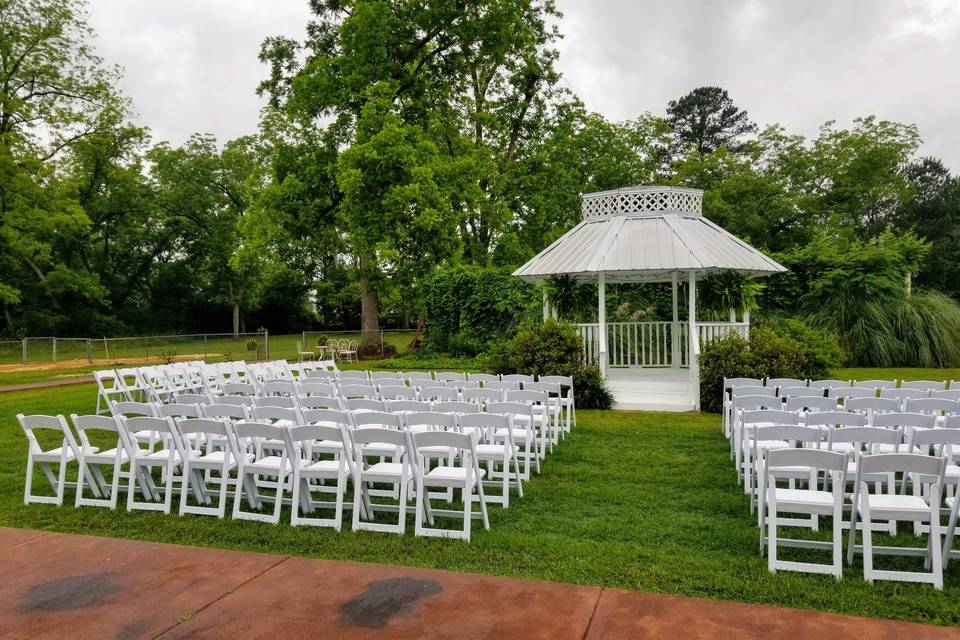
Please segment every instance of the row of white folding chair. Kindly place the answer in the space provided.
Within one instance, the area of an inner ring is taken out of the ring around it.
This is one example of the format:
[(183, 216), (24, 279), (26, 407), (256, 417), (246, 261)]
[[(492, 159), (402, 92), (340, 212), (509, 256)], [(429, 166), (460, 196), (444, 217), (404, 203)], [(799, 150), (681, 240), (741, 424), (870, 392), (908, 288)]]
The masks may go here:
[[(938, 589), (942, 589), (945, 560), (950, 556), (957, 515), (957, 500), (947, 501), (949, 516), (946, 535), (942, 541), (941, 500), (946, 462), (943, 457), (909, 453), (863, 454), (858, 456), (851, 470), (847, 454), (826, 450), (786, 447), (770, 449), (767, 453), (761, 479), (759, 514), (761, 554), (769, 544), (768, 565), (769, 571), (786, 570), (833, 574), (838, 580), (842, 574), (842, 528), (849, 528), (847, 560), (850, 565), (857, 551), (863, 554), (865, 580), (881, 579), (932, 583)], [(925, 523), (928, 537), (927, 549), (874, 546), (873, 533), (897, 521), (913, 521), (917, 527)], [(807, 515), (813, 518), (826, 515), (833, 518), (832, 540), (828, 542), (785, 539), (778, 536), (778, 527), (796, 525), (795, 519), (781, 517), (782, 513)], [(873, 555), (880, 553), (925, 556), (926, 572), (887, 571), (874, 569)], [(832, 550), (832, 562), (828, 564), (786, 561), (777, 556), (781, 545)], [(794, 478), (805, 472), (810, 479), (806, 488), (778, 487), (778, 480)], [(767, 438), (782, 435), (775, 426), (757, 429), (759, 437)], [(943, 431), (942, 437), (955, 438), (960, 432), (938, 429), (922, 433), (927, 438)], [(876, 483), (873, 479), (899, 476), (906, 479), (899, 483)], [(854, 489), (848, 506), (846, 502), (846, 486), (852, 482)], [(857, 530), (862, 531), (863, 545), (855, 545)], [(849, 522), (844, 522), (843, 512), (850, 508)], [(818, 485), (822, 474), (823, 488)]]
[[(234, 516), (277, 521), (281, 500), (275, 500), (273, 516), (255, 513), (243, 514), (240, 507), (245, 486), (251, 507), (262, 508), (262, 499), (248, 474), (277, 476), (277, 489), (281, 494), (288, 470), (296, 475), (301, 461), (294, 457), (287, 430), (282, 431), (286, 445), (287, 464), (269, 452), (277, 450), (278, 426), (259, 423), (200, 418), (72, 416), (82, 440), (78, 448), (62, 416), (18, 416), (31, 443), (25, 500), (29, 502), (33, 463), (44, 464), (57, 498), (38, 497), (32, 501), (62, 502), (66, 462), (78, 459), (81, 468), (76, 503), (116, 507), (121, 466), (130, 462), (128, 508), (170, 511), (176, 467), (182, 467), (180, 512), (224, 516), (229, 472), (239, 468), (234, 507)], [(465, 437), (471, 440), (469, 457), (463, 460), (466, 466), (484, 463), (487, 468), (470, 482), (480, 494), (481, 510), (487, 526), (482, 477), (499, 462), (503, 494), (492, 501), (508, 506), (510, 487), (513, 482), (522, 497), (522, 486), (511, 417), (528, 412), (527, 406), (505, 403), (492, 409), (508, 412), (461, 415), (430, 413), (386, 414), (363, 413), (355, 415), (332, 411), (313, 412), (320, 426), (294, 424), (290, 431), (321, 428), (340, 415), (341, 434), (346, 438), (335, 451), (343, 452), (354, 446), (352, 436), (359, 427), (371, 432), (370, 425), (403, 424), (414, 440), (437, 440), (433, 436), (422, 438), (418, 432), (447, 428), (459, 435), (439, 438)], [(61, 450), (40, 451), (33, 428), (56, 428), (63, 432), (65, 445)], [(113, 432), (119, 438), (116, 449), (103, 453), (90, 446), (86, 431), (96, 429)], [(418, 481), (427, 485), (459, 486), (447, 469), (424, 470)], [(140, 448), (135, 435), (145, 430), (162, 433), (168, 445), (159, 451)], [(244, 447), (232, 444), (211, 449), (211, 443), (228, 443), (235, 427), (237, 435), (265, 440), (272, 435), (271, 446)], [(299, 508), (305, 505), (312, 512), (308, 484), (303, 484), (308, 496), (299, 495), (302, 482), (293, 482), (293, 523), (297, 523)], [(338, 494), (335, 521), (307, 522), (313, 524), (330, 524), (339, 527), (346, 466), (342, 458), (339, 463)], [(315, 462), (308, 456), (301, 466), (306, 479), (332, 472), (331, 463)], [(218, 471), (220, 496), (217, 507), (210, 507), (210, 491), (200, 472)], [(159, 490), (148, 472), (154, 466), (163, 467), (163, 491)], [(422, 444), (425, 448), (417, 449), (422, 467), (424, 453), (435, 458), (442, 443), (431, 445)], [(448, 535), (441, 530), (431, 531), (422, 524), (422, 514), (418, 516), (418, 535)], [(112, 464), (114, 471), (112, 482), (108, 488), (99, 467)], [(45, 463), (53, 461), (60, 462), (60, 479), (54, 479)], [(83, 486), (87, 484), (98, 499), (84, 498)], [(134, 499), (138, 478), (145, 502)], [(192, 491), (200, 506), (187, 505), (187, 498)], [(332, 433), (326, 432), (325, 442), (314, 443), (329, 448)], [(456, 458), (447, 455), (445, 467), (455, 464)], [(355, 522), (363, 511), (362, 505), (354, 513)], [(469, 517), (463, 530), (469, 540)], [(88, 465), (92, 471), (86, 483)]]

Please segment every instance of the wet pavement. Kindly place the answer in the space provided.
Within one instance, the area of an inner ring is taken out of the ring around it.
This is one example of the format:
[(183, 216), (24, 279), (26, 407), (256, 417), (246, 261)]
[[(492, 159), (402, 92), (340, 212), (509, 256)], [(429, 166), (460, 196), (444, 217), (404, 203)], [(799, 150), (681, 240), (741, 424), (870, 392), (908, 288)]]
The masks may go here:
[(116, 539), (0, 528), (0, 638), (274, 638), (506, 639), (735, 638), (791, 639), (836, 637), (905, 638), (960, 638), (960, 630), (931, 626), (765, 606), (482, 575), (201, 548)]

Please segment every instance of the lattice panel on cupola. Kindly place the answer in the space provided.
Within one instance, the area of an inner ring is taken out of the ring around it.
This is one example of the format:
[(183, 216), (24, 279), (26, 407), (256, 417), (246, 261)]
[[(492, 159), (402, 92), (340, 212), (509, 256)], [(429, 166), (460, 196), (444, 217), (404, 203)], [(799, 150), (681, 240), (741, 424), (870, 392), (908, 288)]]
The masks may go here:
[(674, 213), (690, 215), (700, 215), (702, 210), (702, 190), (668, 187), (628, 187), (623, 189), (587, 194), (582, 196), (582, 210), (584, 219), (621, 215), (636, 215), (668, 213)]

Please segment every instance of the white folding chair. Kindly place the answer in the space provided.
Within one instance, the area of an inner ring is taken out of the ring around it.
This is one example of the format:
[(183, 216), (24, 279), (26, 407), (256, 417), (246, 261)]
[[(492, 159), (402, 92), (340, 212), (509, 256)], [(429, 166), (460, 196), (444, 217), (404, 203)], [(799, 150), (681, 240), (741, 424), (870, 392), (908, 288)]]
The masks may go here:
[(539, 441), (534, 424), (534, 407), (530, 404), (519, 402), (487, 402), (486, 407), (487, 413), (506, 416), (509, 421), (509, 427), (501, 428), (494, 435), (498, 439), (512, 438), (523, 463), (521, 475), (522, 481), (529, 481), (532, 469), (540, 473)]
[(435, 380), (439, 382), (460, 381), (468, 380), (465, 373), (457, 372), (435, 372)]
[[(67, 464), (77, 459), (79, 453), (77, 444), (63, 416), (33, 415), (18, 414), (17, 419), (28, 440), (28, 450), (25, 488), (24, 493), (24, 504), (39, 503), (62, 505), (66, 480)], [(32, 493), (33, 468), (35, 464), (39, 464), (55, 494), (54, 496), (39, 496)], [(44, 449), (35, 431), (54, 431), (60, 446)], [(54, 475), (50, 464), (59, 464), (58, 474)]]
[(543, 382), (559, 384), (561, 388), (560, 403), (564, 410), (564, 432), (569, 433), (572, 426), (576, 426), (576, 414), (575, 397), (573, 385), (573, 380), (572, 376), (552, 375), (547, 376), (538, 376), (538, 381)]
[(722, 426), (725, 435), (728, 439), (732, 437), (732, 431), (733, 427), (732, 423), (733, 411), (732, 400), (737, 387), (763, 387), (763, 380), (756, 378), (734, 377), (736, 378), (724, 378), (723, 385), (722, 411), (723, 415)]
[(311, 409), (319, 409), (342, 410), (342, 404), (339, 398), (332, 396), (326, 396), (313, 395), (309, 396), (301, 396), (297, 398), (297, 403), (303, 411)]
[(885, 380), (873, 379), (875, 380), (853, 381), (852, 386), (856, 387), (871, 388), (875, 390), (885, 390), (897, 388), (897, 380)]
[[(753, 454), (754, 448), (754, 432), (757, 427), (776, 425), (799, 425), (799, 414), (778, 409), (754, 409), (740, 411), (736, 421), (734, 437), (735, 443), (735, 463), (738, 475), (738, 484), (743, 483), (745, 495), (752, 495), (755, 486), (753, 482), (754, 466)], [(786, 442), (778, 439), (773, 441), (757, 443), (760, 449), (786, 446)]]
[[(284, 431), (292, 468), (291, 525), (305, 524), (315, 526), (328, 526), (340, 531), (342, 522), (343, 504), (350, 467), (346, 458), (353, 453), (345, 440), (345, 433), (341, 426), (331, 426), (320, 424), (293, 426)], [(334, 493), (333, 518), (323, 518), (311, 516), (317, 509), (329, 507), (329, 503), (314, 501), (313, 492)], [(328, 480), (335, 480), (335, 487), (324, 483)], [(330, 447), (331, 443), (336, 443), (340, 446)]]
[[(128, 417), (120, 416), (117, 421), (122, 433), (121, 440), (127, 449), (130, 465), (129, 482), (127, 492), (127, 510), (161, 511), (169, 515), (172, 502), (172, 496), (176, 481), (175, 470), (181, 463), (180, 446), (177, 440), (178, 436), (171, 418), (147, 417)], [(161, 444), (160, 450), (142, 449), (136, 435), (145, 432), (158, 433), (158, 440)], [(159, 468), (161, 486), (157, 485), (153, 477), (153, 468)], [(141, 493), (146, 500), (135, 499), (139, 479)], [(156, 503), (162, 499), (162, 504)]]
[(941, 391), (947, 388), (947, 381), (937, 381), (921, 380), (919, 381), (902, 381), (900, 387), (903, 389), (913, 389), (931, 392), (936, 391)]
[[(121, 434), (116, 418), (109, 416), (71, 414), (71, 421), (78, 435), (78, 457), (79, 472), (74, 507), (87, 506), (107, 507), (116, 510), (123, 465), (127, 464), (129, 459), (127, 451), (121, 439)], [(105, 451), (91, 445), (88, 434), (92, 431), (109, 433), (115, 440), (114, 447)], [(111, 481), (108, 485), (101, 468), (108, 465), (112, 467)], [(91, 491), (95, 498), (84, 497), (84, 489), (88, 479)]]
[[(354, 447), (355, 465), (352, 524), (352, 530), (368, 530), (402, 534), (405, 529), (409, 482), (414, 479), (414, 473), (411, 463), (411, 457), (407, 451), (408, 445), (407, 436), (403, 430), (372, 427), (359, 427), (352, 430), (350, 435)], [(391, 462), (382, 461), (369, 464), (363, 450), (371, 445), (387, 445), (400, 452), (399, 461)], [(370, 499), (370, 491), (375, 483), (386, 484), (397, 487), (397, 505), (374, 504)], [(389, 524), (373, 521), (377, 511), (395, 511), (399, 514), (396, 524)], [(365, 518), (360, 518), (365, 510)]]
[[(116, 399), (123, 400), (133, 400), (120, 383), (119, 378), (115, 371), (109, 370), (97, 370), (93, 371), (93, 376), (98, 388), (96, 411), (98, 415), (109, 410), (112, 401)], [(103, 407), (101, 410), (101, 403)]]
[(301, 398), (305, 396), (313, 396), (330, 397), (335, 396), (337, 392), (335, 385), (330, 383), (312, 379), (308, 379), (303, 381), (298, 382), (298, 394)]
[[(764, 470), (761, 476), (761, 484), (759, 512), (762, 524), (760, 528), (760, 550), (762, 555), (766, 541), (768, 545), (768, 571), (783, 570), (832, 574), (839, 580), (842, 575), (842, 533), (845, 478), (847, 464), (847, 455), (840, 453), (808, 448), (802, 448), (770, 449), (766, 455)], [(777, 526), (792, 526), (792, 521), (780, 518), (781, 513), (810, 515), (813, 519), (822, 516), (833, 516), (832, 540), (828, 542), (779, 538)], [(828, 564), (782, 560), (777, 556), (780, 546), (823, 549), (832, 550), (832, 563)], [(777, 485), (777, 471), (794, 471), (798, 469), (806, 470), (810, 475), (811, 481), (806, 488), (782, 488)], [(820, 489), (817, 482), (821, 472), (829, 476), (832, 490)]]
[(382, 399), (387, 400), (417, 400), (418, 398), (416, 389), (412, 387), (408, 387), (404, 385), (387, 385), (379, 387), (379, 394)]
[(362, 370), (347, 370), (347, 371), (338, 371), (338, 378), (341, 383), (352, 384), (369, 384), (369, 372)]
[[(221, 519), (225, 517), (227, 500), (231, 479), (230, 473), (239, 467), (241, 456), (249, 461), (254, 457), (246, 452), (240, 453), (227, 422), (221, 419), (199, 418), (181, 418), (173, 420), (179, 436), (180, 454), (182, 461), (182, 481), (180, 497), (179, 514), (213, 515)], [(210, 482), (218, 486), (216, 490), (219, 494), (217, 505), (212, 507)], [(190, 505), (188, 498), (192, 491), (199, 505)], [(213, 473), (219, 474), (214, 478)]]
[(358, 398), (369, 399), (378, 399), (378, 395), (376, 389), (372, 386), (364, 384), (341, 384), (339, 396), (344, 399), (354, 399)]
[[(850, 533), (847, 554), (848, 564), (852, 564), (855, 552), (860, 551), (863, 556), (865, 581), (873, 583), (874, 579), (930, 583), (938, 590), (943, 589), (940, 507), (945, 461), (942, 457), (903, 453), (863, 455), (859, 458), (851, 510)], [(874, 546), (873, 541), (874, 520), (909, 521), (929, 524), (927, 548)], [(920, 555), (925, 557), (925, 568), (930, 568), (930, 572), (883, 570), (874, 569), (873, 554)], [(902, 492), (871, 493), (865, 477), (879, 474), (909, 474), (914, 482), (901, 484)], [(858, 520), (862, 521), (862, 545), (855, 545)], [(913, 489), (910, 494), (905, 490), (909, 486)]]
[[(519, 452), (513, 440), (509, 416), (478, 412), (459, 415), (459, 423), (461, 432), (474, 435), (477, 460), (486, 472), (486, 478), (483, 482), (485, 487), (500, 486), (500, 495), (486, 493), (486, 502), (501, 504), (504, 508), (508, 508), (511, 488), (516, 487), (519, 497), (523, 497), (522, 481), (519, 463)], [(505, 435), (497, 436), (498, 432)]]
[[(478, 465), (473, 435), (451, 431), (414, 431), (409, 433), (413, 449), (418, 461), (415, 470), (417, 487), (416, 496), (416, 514), (415, 535), (420, 536), (454, 538), (471, 540), (471, 524), (474, 517), (481, 517), (485, 529), (490, 529), (482, 481), (486, 473)], [(453, 510), (437, 510), (429, 502), (434, 494), (429, 488), (441, 488), (450, 491), (459, 490), (462, 494), (463, 511), (459, 513)], [(428, 518), (428, 512), (434, 516), (462, 516), (463, 524), (461, 531), (429, 526), (425, 521), (429, 519), (431, 526), (433, 518)], [(435, 456), (434, 452), (440, 448), (446, 449), (445, 463), (427, 470), (423, 458)], [(473, 512), (474, 491), (478, 495), (480, 514)]]
[[(275, 524), (279, 523), (284, 495), (284, 488), (288, 477), (291, 472), (291, 465), (282, 427), (258, 422), (237, 422), (232, 425), (239, 461), (232, 515), (233, 519), (253, 520)], [(273, 502), (273, 512), (263, 512), (265, 499)], [(249, 511), (241, 508), (245, 489)], [(265, 495), (260, 492), (261, 488), (274, 490), (273, 496)], [(264, 446), (263, 442), (270, 442), (271, 446)], [(282, 443), (277, 449), (276, 442)]]

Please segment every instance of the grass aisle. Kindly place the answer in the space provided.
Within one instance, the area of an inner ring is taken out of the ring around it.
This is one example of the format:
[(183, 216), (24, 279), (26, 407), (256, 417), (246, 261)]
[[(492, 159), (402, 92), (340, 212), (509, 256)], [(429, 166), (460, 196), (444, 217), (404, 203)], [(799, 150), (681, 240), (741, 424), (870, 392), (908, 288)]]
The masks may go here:
[(832, 577), (785, 573), (770, 575), (757, 551), (757, 529), (735, 481), (717, 416), (581, 411), (579, 427), (548, 458), (543, 474), (526, 484), (524, 499), (513, 501), (509, 510), (491, 506), (491, 531), (478, 531), (472, 543), (415, 538), (410, 530), (405, 536), (311, 528), (147, 513), (22, 504), (26, 441), (14, 419), (16, 413), (88, 412), (93, 409), (94, 385), (0, 395), (0, 523), (4, 525), (177, 543), (505, 575), (788, 606), (952, 625), (960, 625), (960, 562), (954, 561), (946, 573), (946, 588), (942, 593), (922, 585), (863, 582), (859, 558), (838, 583)]

